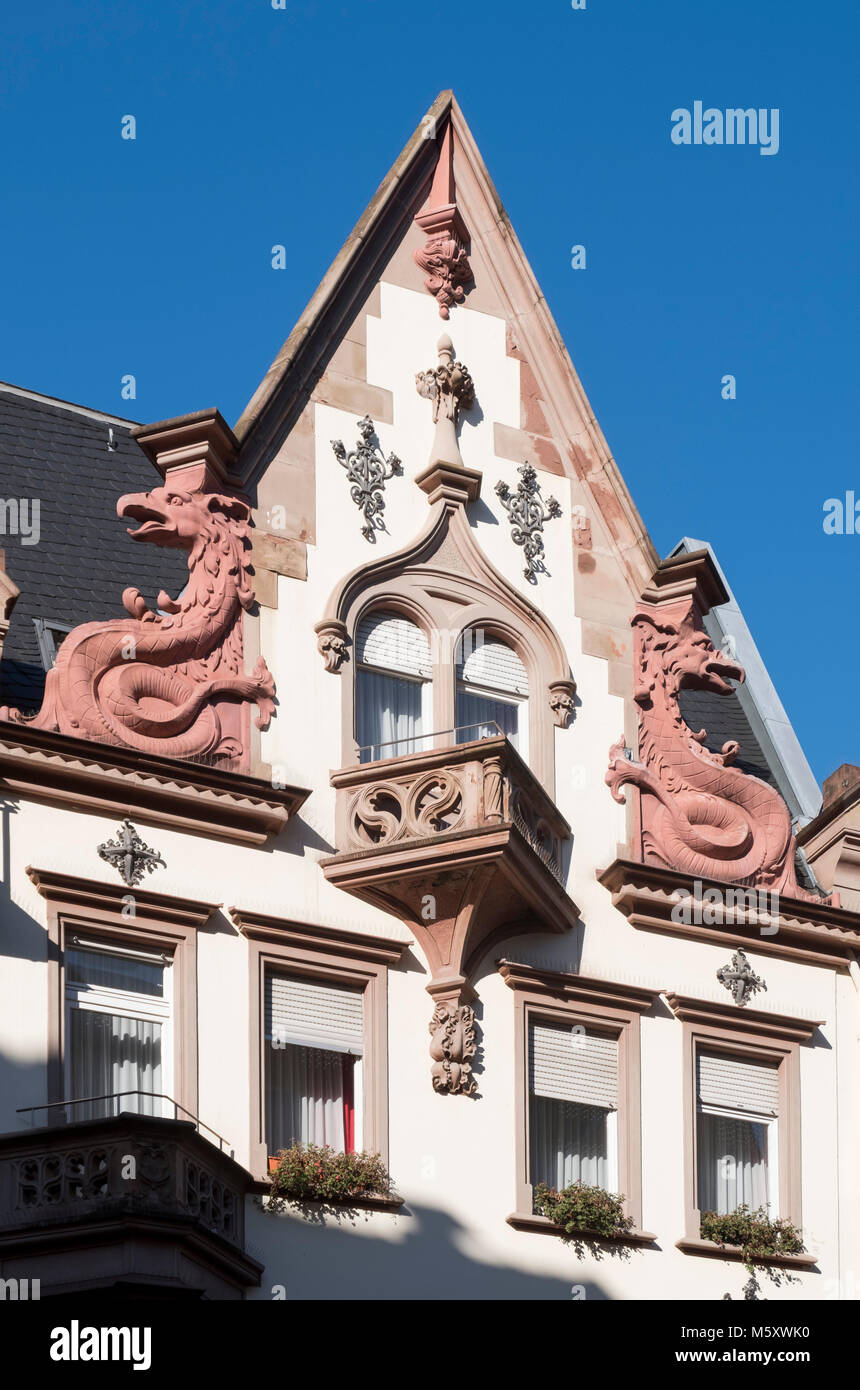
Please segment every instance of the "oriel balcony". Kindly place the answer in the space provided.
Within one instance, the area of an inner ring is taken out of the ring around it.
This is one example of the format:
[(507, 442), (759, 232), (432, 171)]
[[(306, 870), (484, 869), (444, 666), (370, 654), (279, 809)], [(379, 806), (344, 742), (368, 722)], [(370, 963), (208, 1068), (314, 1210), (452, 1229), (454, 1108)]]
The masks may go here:
[[(226, 1150), (218, 1136), (204, 1138), (199, 1122), (137, 1113), (104, 1114), (113, 1107), (87, 1102), (88, 1111), (101, 1110), (104, 1117), (65, 1122), (75, 1103), (39, 1108), (40, 1126), (0, 1136), (0, 1274), (5, 1279), (40, 1280), (40, 1297), (107, 1291), (141, 1299), (241, 1298), (245, 1289), (259, 1284), (263, 1266), (244, 1251), (244, 1202), (253, 1180)], [(122, 1103), (132, 1107), (141, 1103), (126, 1097)]]
[(337, 793), (336, 833), (337, 853), (322, 862), (326, 877), (345, 890), (400, 917), (417, 935), (431, 966), (430, 994), (455, 1006), (474, 997), (469, 978), (491, 943), (526, 932), (561, 932), (573, 925), (579, 913), (564, 887), (570, 826), (507, 738), (501, 734), (461, 741), (463, 731), (453, 730), (444, 735), (424, 736), (416, 750), (343, 768), (330, 776)]

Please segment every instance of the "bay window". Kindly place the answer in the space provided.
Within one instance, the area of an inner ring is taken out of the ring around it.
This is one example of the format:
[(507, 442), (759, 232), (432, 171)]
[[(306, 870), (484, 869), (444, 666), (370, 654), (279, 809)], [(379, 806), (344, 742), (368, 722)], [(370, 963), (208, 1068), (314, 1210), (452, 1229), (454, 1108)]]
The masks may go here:
[(267, 1151), (272, 1154), (295, 1143), (327, 1145), (339, 1151), (351, 1152), (362, 1149), (363, 1110), (364, 990), (267, 970), (265, 978), (265, 1129)]
[(363, 763), (419, 751), (425, 746), (425, 737), (432, 732), (432, 673), (430, 648), (427, 636), (417, 624), (396, 613), (378, 611), (364, 617), (359, 624), (356, 643), (357, 653), (355, 734)]

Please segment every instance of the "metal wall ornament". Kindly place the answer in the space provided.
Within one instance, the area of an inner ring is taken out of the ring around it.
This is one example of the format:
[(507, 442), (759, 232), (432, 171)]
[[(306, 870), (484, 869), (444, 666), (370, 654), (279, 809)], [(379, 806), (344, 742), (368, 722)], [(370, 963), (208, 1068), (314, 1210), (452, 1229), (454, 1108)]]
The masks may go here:
[(160, 854), (146, 846), (140, 838), (130, 820), (126, 819), (122, 823), (117, 832), (119, 839), (109, 840), (97, 847), (99, 857), (116, 868), (126, 885), (130, 887), (140, 884), (145, 872), (152, 872), (157, 866), (168, 867)]
[(383, 513), (385, 506), (383, 493), (385, 483), (403, 472), (401, 460), (392, 452), (386, 460), (377, 440), (373, 420), (367, 415), (356, 422), (361, 436), (354, 449), (348, 452), (340, 439), (330, 441), (335, 455), (346, 471), (352, 500), (364, 516), (365, 524), (361, 529), (368, 542), (375, 543), (376, 532), (384, 529)]
[(718, 979), (732, 994), (734, 1003), (739, 1007), (744, 1007), (758, 990), (767, 991), (766, 983), (754, 972), (744, 951), (739, 948), (732, 956), (730, 965), (723, 966), (716, 973)]
[(532, 583), (537, 583), (537, 573), (544, 571), (544, 546), (542, 534), (545, 521), (562, 516), (562, 508), (552, 495), (545, 500), (539, 494), (539, 486), (535, 469), (529, 463), (524, 463), (517, 470), (522, 478), (516, 492), (512, 493), (508, 484), (503, 481), (497, 482), (495, 491), (510, 518), (512, 537), (515, 544), (523, 548), (526, 563), (523, 570), (524, 576)]

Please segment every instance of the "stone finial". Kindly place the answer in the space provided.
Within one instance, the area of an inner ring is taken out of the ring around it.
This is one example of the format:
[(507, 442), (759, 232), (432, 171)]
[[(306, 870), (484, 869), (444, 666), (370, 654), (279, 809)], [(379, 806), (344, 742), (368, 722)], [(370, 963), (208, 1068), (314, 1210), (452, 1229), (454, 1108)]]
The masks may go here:
[(420, 395), (433, 403), (433, 418), (436, 428), (431, 456), (431, 464), (443, 464), (460, 468), (464, 467), (457, 437), (457, 429), (461, 409), (470, 409), (475, 403), (474, 385), (467, 368), (454, 358), (454, 347), (450, 337), (445, 333), (439, 340), (437, 347), (439, 358), (439, 365), (416, 375), (416, 386)]

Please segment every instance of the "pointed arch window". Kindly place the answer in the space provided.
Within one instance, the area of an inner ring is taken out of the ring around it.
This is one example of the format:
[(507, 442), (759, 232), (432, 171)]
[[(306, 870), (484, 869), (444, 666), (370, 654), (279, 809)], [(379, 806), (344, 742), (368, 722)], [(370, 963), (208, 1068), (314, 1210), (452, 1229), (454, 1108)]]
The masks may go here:
[(468, 630), (462, 634), (457, 644), (456, 661), (456, 721), (458, 742), (466, 742), (503, 732), (523, 758), (528, 760), (528, 707), (529, 685), (527, 670), (512, 646), (476, 630)]
[(432, 667), (429, 641), (424, 631), (414, 622), (398, 613), (378, 610), (362, 617), (358, 627), (357, 646), (355, 733), (362, 763), (421, 751), (431, 745), (428, 737), (432, 730)]

